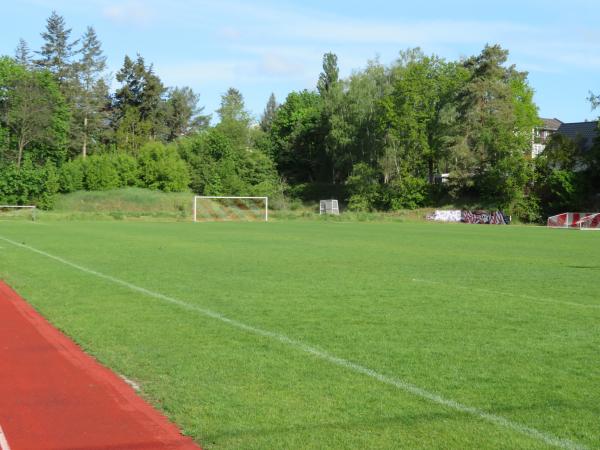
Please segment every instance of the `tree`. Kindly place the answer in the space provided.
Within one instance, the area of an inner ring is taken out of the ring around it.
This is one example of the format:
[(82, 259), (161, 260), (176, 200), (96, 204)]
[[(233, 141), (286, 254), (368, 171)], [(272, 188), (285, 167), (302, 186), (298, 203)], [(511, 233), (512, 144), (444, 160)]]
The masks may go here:
[(332, 90), (339, 81), (339, 71), (336, 54), (329, 52), (323, 55), (323, 64), (322, 62), (323, 72), (319, 76), (317, 87), (319, 93), (324, 96)]
[(251, 116), (245, 109), (244, 99), (240, 91), (234, 88), (229, 88), (227, 92), (222, 95), (220, 108), (216, 110), (220, 118), (220, 122), (217, 126), (218, 130), (230, 139), (233, 145), (239, 148), (245, 148), (249, 147), (249, 129), (251, 121)]
[(203, 107), (198, 107), (199, 95), (195, 94), (191, 88), (187, 87), (170, 89), (164, 106), (165, 110), (163, 114), (166, 127), (166, 134), (165, 139), (169, 142), (181, 137), (189, 135), (207, 127), (211, 117), (207, 115), (202, 115)]
[(276, 113), (278, 106), (274, 93), (271, 93), (260, 121), (260, 127), (264, 132), (268, 132), (270, 129)]
[(272, 144), (272, 157), (276, 163), (279, 171), (286, 179), (293, 183), (302, 183), (328, 180), (331, 169), (331, 162), (324, 148), (323, 143), (324, 138), (322, 120), (322, 99), (319, 94), (305, 90), (300, 92), (292, 92), (287, 96), (286, 100), (278, 109), (272, 124), (269, 134)]
[(64, 18), (56, 13), (56, 11), (52, 11), (51, 15), (47, 20), (46, 31), (41, 34), (44, 43), (40, 51), (36, 52), (41, 58), (35, 61), (36, 66), (49, 70), (55, 76), (59, 84), (62, 88), (73, 78), (73, 68), (71, 63), (71, 59), (74, 54), (74, 48), (78, 41), (70, 41), (71, 29), (67, 29)]
[(460, 123), (454, 149), (456, 178), (464, 180), (472, 180), (474, 190), (487, 201), (496, 203), (499, 207), (508, 208), (525, 195), (527, 185), (533, 175), (531, 164), (527, 160), (530, 150), (530, 141), (531, 131), (538, 121), (537, 110), (533, 104), (526, 78), (527, 74), (517, 71), (513, 66), (505, 67), (509, 52), (496, 45), (485, 47), (480, 55), (467, 59), (463, 65), (470, 73), (469, 79), (460, 93), (458, 110)]
[(155, 139), (164, 134), (165, 126), (163, 118), (164, 108), (164, 102), (163, 95), (166, 90), (159, 77), (154, 74), (152, 65), (147, 67), (144, 60), (139, 54), (135, 62), (126, 55), (123, 66), (116, 75), (117, 81), (122, 85), (115, 93), (112, 107), (113, 113), (112, 123), (117, 137), (117, 145), (121, 146), (132, 151), (137, 151), (144, 142), (150, 139)]
[(78, 76), (77, 103), (78, 107), (75, 111), (77, 127), (80, 132), (79, 138), (82, 158), (86, 157), (90, 141), (99, 142), (99, 134), (105, 127), (107, 115), (106, 111), (108, 95), (108, 87), (104, 77), (104, 72), (106, 68), (106, 58), (103, 54), (100, 42), (95, 31), (92, 27), (88, 27), (81, 41), (82, 43), (79, 53), (81, 56), (78, 62)]
[(41, 162), (51, 160), (57, 163), (64, 161), (69, 118), (68, 109), (52, 75), (46, 71), (31, 71), (7, 58), (0, 58), (0, 91), (2, 95), (0, 99), (0, 127), (9, 131), (8, 148), (14, 145), (16, 166), (20, 167), (26, 150), (31, 149), (31, 158)]
[(588, 99), (590, 102), (593, 110), (599, 107), (600, 107), (600, 95), (596, 95), (590, 91)]
[(336, 172), (337, 163), (343, 158), (344, 146), (339, 144), (340, 140), (335, 134), (339, 129), (343, 123), (339, 121), (335, 123), (335, 112), (338, 111), (343, 100), (343, 85), (339, 79), (339, 69), (337, 63), (337, 56), (332, 52), (324, 54), (322, 66), (323, 70), (319, 76), (317, 85), (317, 89), (322, 99), (321, 119), (322, 133), (324, 137), (323, 145), (325, 152), (334, 163), (330, 165), (331, 171), (330, 180), (333, 184), (339, 181), (340, 176)]
[(15, 61), (19, 64), (25, 67), (30, 68), (32, 60), (31, 59), (31, 53), (28, 45), (26, 41), (21, 38), (15, 50)]

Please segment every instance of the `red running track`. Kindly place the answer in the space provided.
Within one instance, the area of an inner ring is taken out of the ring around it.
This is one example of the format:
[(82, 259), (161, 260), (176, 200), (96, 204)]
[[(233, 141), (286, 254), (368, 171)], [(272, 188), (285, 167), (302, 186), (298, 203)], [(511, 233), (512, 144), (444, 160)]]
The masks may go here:
[(134, 390), (119, 377), (86, 354), (69, 339), (53, 327), (30, 306), (5, 284), (0, 281), (0, 450), (101, 450), (200, 450), (190, 438), (182, 436), (177, 427), (137, 395)]

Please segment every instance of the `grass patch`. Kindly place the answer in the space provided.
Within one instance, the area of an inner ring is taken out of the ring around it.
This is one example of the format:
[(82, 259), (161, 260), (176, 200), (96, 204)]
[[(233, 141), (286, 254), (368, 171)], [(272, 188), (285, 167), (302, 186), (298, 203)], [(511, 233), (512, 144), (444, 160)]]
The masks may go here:
[[(527, 227), (489, 227), (469, 225), (413, 223), (343, 223), (299, 220), (268, 223), (219, 223), (53, 222), (0, 222), (0, 235), (201, 308), (210, 309), (242, 323), (276, 333), (459, 402), (594, 449), (600, 442), (600, 363), (600, 300), (597, 294), (598, 272), (589, 258), (600, 250), (597, 234)], [(3, 241), (0, 275), (56, 325), (106, 365), (140, 383), (143, 394), (207, 449), (358, 448), (547, 448), (544, 442), (424, 399), (310, 355), (291, 346), (100, 279)]]

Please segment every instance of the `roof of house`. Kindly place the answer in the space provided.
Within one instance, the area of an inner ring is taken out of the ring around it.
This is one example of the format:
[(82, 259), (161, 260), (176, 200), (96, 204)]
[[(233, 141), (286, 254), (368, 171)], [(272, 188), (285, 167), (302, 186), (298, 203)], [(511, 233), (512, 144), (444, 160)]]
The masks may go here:
[(558, 128), (564, 123), (558, 119), (554, 118), (553, 119), (545, 118), (541, 118), (543, 124), (540, 128), (544, 129), (553, 130), (558, 130)]
[(597, 121), (590, 121), (588, 122), (566, 123), (561, 124), (557, 131), (560, 134), (580, 143), (583, 150), (589, 149), (593, 144), (594, 139), (598, 136), (599, 128), (598, 130), (599, 122)]

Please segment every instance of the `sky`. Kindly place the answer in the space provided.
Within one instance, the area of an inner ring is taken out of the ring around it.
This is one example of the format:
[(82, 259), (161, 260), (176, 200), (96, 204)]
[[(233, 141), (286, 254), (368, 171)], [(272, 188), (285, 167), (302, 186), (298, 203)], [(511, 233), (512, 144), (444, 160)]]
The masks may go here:
[(239, 89), (244, 96), (247, 108), (257, 120), (260, 116), (272, 91), (281, 103), (290, 91), (315, 88), (325, 52), (337, 53), (341, 77), (365, 67), (369, 60), (377, 59), (385, 65), (393, 64), (401, 50), (420, 46), (424, 52), (453, 60), (478, 54), (486, 44), (499, 44), (510, 51), (509, 63), (528, 73), (540, 116), (571, 122), (597, 119), (600, 110), (592, 111), (588, 99), (590, 90), (600, 94), (600, 36), (598, 0), (570, 0), (567, 4), (545, 0), (505, 0), (501, 2), (462, 0), (444, 1), (360, 0), (249, 1), (225, 0), (7, 0), (3, 2), (0, 34), (0, 55), (13, 55), (19, 39), (25, 39), (32, 50), (38, 50), (43, 42), (40, 36), (53, 9), (64, 17), (73, 37), (79, 38), (88, 26), (93, 26), (102, 42), (110, 72), (114, 75), (122, 65), (125, 56), (142, 55), (167, 86), (189, 86), (198, 94), (205, 113), (213, 114), (219, 106), (221, 96), (230, 86)]

